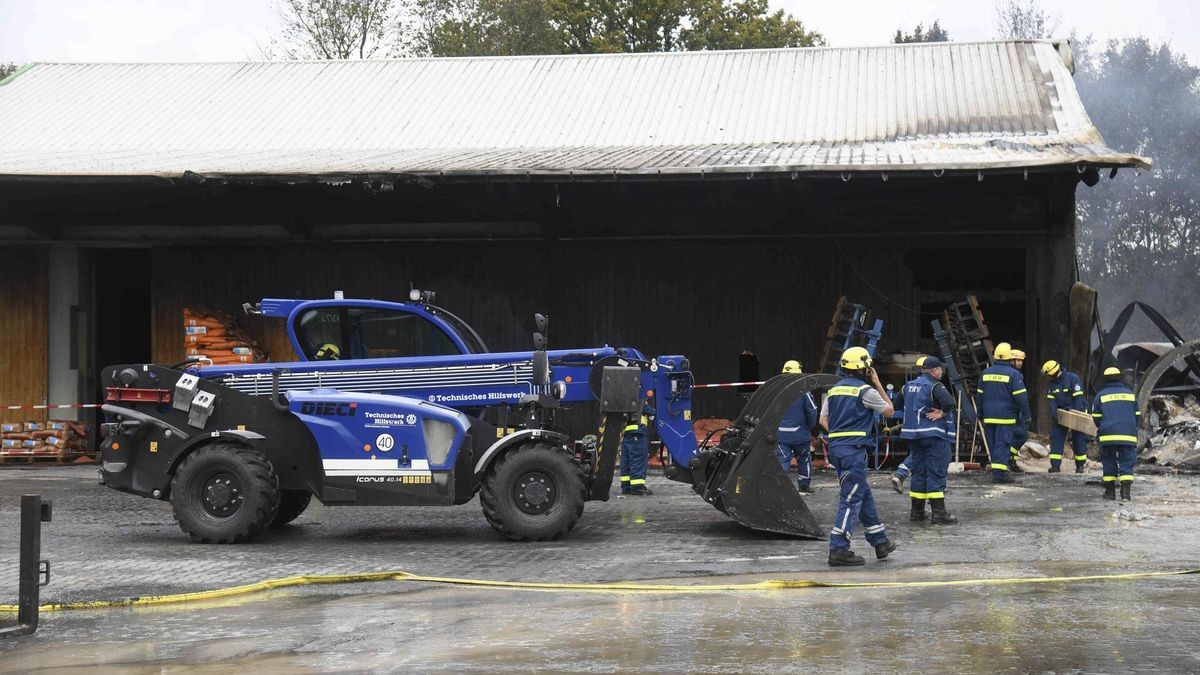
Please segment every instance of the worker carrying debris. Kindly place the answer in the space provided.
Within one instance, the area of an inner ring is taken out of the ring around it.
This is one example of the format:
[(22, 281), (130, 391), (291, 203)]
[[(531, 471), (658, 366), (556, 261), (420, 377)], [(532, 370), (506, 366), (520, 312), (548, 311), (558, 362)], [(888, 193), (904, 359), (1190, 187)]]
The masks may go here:
[(994, 364), (981, 371), (978, 389), (979, 400), (978, 405), (984, 426), (986, 440), (990, 454), (993, 483), (1016, 483), (1009, 471), (1009, 463), (1015, 451), (1014, 437), (1017, 427), (1024, 426), (1030, 418), (1030, 411), (1027, 390), (1021, 373), (1011, 365), (1012, 351), (1010, 343), (1002, 342), (995, 346), (993, 356)]
[(1049, 457), (1051, 466), (1048, 472), (1053, 473), (1060, 472), (1067, 436), (1071, 437), (1071, 445), (1074, 456), (1076, 473), (1083, 473), (1086, 468), (1088, 436), (1084, 432), (1072, 430), (1058, 422), (1058, 410), (1071, 410), (1087, 412), (1088, 407), (1086, 397), (1081, 380), (1077, 374), (1063, 369), (1060, 363), (1054, 360), (1047, 360), (1042, 367), (1042, 372), (1050, 378), (1047, 395), (1050, 417), (1052, 424), (1050, 437), (1051, 445)]
[[(788, 473), (793, 456), (797, 462), (797, 483), (798, 491), (803, 494), (811, 494), (812, 457), (811, 452), (811, 431), (818, 423), (818, 410), (810, 392), (805, 392), (788, 409), (779, 422), (776, 454), (784, 471)], [(782, 374), (802, 374), (801, 364), (795, 360), (788, 360), (782, 368)]]
[(641, 415), (631, 414), (623, 431), (620, 462), (621, 494), (639, 496), (648, 496), (654, 493), (646, 487), (646, 480), (648, 457), (648, 431), (649, 423), (647, 411), (643, 410)]
[(925, 505), (928, 500), (932, 510), (931, 522), (935, 524), (954, 524), (958, 519), (946, 511), (945, 496), (948, 466), (951, 458), (951, 444), (953, 436), (947, 432), (957, 401), (941, 381), (945, 365), (935, 356), (923, 356), (916, 362), (923, 370), (923, 374), (902, 386), (898, 401), (905, 411), (900, 437), (908, 441), (910, 455), (912, 459), (910, 492), (911, 504), (910, 521), (922, 521), (926, 520)]
[[(877, 559), (884, 559), (898, 547), (887, 538), (884, 525), (879, 518), (871, 489), (867, 482), (866, 454), (871, 442), (868, 436), (875, 424), (875, 413), (891, 416), (895, 410), (871, 365), (872, 360), (867, 350), (861, 347), (850, 347), (841, 356), (839, 369), (844, 378), (829, 389), (821, 408), (820, 423), (828, 432), (829, 445), (828, 455), (836, 471), (840, 486), (837, 515), (829, 539), (830, 551), (828, 561), (830, 566), (855, 566), (865, 564), (865, 560), (850, 549), (850, 540), (856, 520), (863, 525), (867, 542), (875, 548)], [(868, 378), (872, 384), (867, 384), (863, 378)]]
[(1131, 501), (1131, 485), (1134, 478), (1133, 468), (1137, 458), (1136, 448), (1139, 411), (1134, 393), (1123, 383), (1120, 370), (1115, 367), (1109, 367), (1104, 370), (1105, 385), (1096, 395), (1091, 408), (1092, 415), (1097, 426), (1097, 437), (1101, 450), (1103, 469), (1104, 499), (1115, 500), (1116, 482), (1120, 483), (1121, 501)]

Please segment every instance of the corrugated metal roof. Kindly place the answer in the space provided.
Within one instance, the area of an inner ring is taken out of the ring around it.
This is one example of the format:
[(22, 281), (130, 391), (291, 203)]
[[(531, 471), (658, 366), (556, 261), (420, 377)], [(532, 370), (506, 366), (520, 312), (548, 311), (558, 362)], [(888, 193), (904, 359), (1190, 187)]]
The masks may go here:
[(264, 175), (391, 173), (434, 174), (585, 174), (975, 169), (1091, 164), (1148, 167), (1148, 160), (1108, 148), (1085, 112), (1057, 45), (1039, 40), (869, 47), (640, 54), (350, 61), (156, 64), (36, 64), (0, 85), (0, 174), (15, 175)]

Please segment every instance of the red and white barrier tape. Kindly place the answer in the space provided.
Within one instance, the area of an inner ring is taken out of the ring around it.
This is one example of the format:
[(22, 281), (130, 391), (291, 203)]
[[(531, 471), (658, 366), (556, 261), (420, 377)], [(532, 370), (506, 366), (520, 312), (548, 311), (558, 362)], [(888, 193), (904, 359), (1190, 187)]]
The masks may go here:
[(100, 407), (104, 404), (42, 404), (38, 405), (11, 405), (3, 407), (8, 410), (14, 410), (31, 409), (35, 410), (58, 409), (73, 409), (96, 408)]
[(759, 381), (755, 382), (738, 382), (728, 383), (706, 384), (699, 384), (693, 385), (693, 389), (716, 388), (750, 386), (758, 386), (766, 383), (764, 381)]

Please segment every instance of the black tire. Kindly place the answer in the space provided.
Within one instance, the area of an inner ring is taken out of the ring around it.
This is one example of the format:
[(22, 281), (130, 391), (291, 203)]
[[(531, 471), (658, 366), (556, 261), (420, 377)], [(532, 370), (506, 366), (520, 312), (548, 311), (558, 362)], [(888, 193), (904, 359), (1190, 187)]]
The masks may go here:
[(280, 498), (275, 472), (269, 461), (260, 453), (247, 446), (234, 443), (218, 442), (203, 447), (189, 454), (179, 466), (173, 479), (171, 499), (174, 515), (182, 530), (196, 542), (224, 544), (245, 542), (255, 537), (275, 520)]
[(275, 516), (270, 525), (273, 528), (280, 527), (293, 521), (302, 514), (310, 503), (312, 495), (308, 489), (294, 490), (280, 490), (280, 497)]
[(577, 461), (564, 449), (542, 442), (528, 442), (506, 453), (492, 464), (481, 486), (480, 499), (484, 514), (490, 525), (509, 539), (521, 541), (541, 541), (558, 539), (572, 529), (582, 515), (586, 496), (583, 470)]

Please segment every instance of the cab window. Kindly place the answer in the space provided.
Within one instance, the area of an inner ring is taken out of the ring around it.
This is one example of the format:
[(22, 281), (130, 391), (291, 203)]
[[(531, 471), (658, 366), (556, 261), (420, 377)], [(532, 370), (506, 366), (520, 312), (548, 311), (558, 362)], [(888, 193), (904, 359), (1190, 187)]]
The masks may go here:
[(426, 318), (417, 314), (389, 309), (365, 307), (330, 307), (310, 310), (300, 317), (297, 334), (309, 360), (391, 358), (459, 354), (460, 350), (445, 332)]

